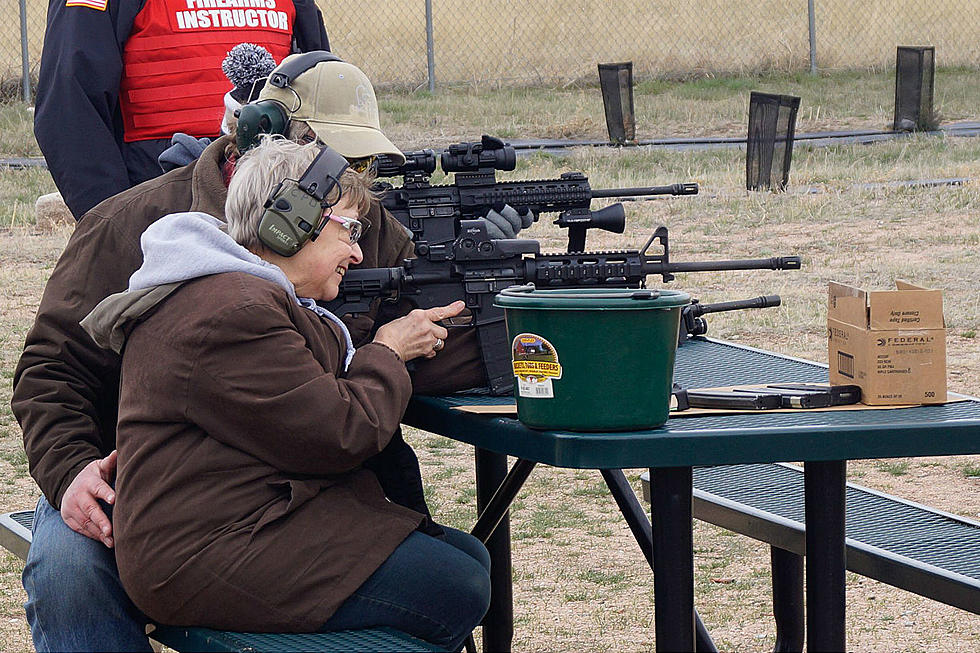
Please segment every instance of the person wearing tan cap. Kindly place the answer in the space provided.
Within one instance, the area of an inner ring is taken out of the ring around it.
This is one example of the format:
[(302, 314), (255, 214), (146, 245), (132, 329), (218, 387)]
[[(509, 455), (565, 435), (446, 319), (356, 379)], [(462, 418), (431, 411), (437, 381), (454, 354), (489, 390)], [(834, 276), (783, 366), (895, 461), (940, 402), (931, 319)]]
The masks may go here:
[[(238, 142), (243, 148), (242, 131), (252, 136), (260, 120), (275, 123), (279, 132), (296, 141), (318, 141), (331, 147), (364, 168), (369, 166), (380, 153), (399, 165), (405, 162), (404, 155), (383, 133), (380, 127), (378, 104), (372, 84), (356, 66), (342, 61), (331, 53), (312, 52), (288, 56), (272, 73), (260, 92), (257, 102), (242, 108)], [(521, 229), (530, 227), (535, 217), (527, 208), (522, 212), (506, 204), (498, 211), (492, 209), (484, 216), (490, 236), (494, 238), (515, 238)]]
[[(318, 140), (341, 154), (350, 161), (386, 154), (399, 164), (404, 163), (405, 156), (381, 131), (378, 103), (372, 84), (360, 69), (325, 51), (290, 55), (271, 73), (258, 98), (258, 105), (274, 103), (288, 115), (289, 126), (305, 123)], [(287, 135), (294, 136), (298, 128), (293, 128)]]
[[(49, 279), (14, 376), (12, 408), (22, 428), (29, 467), (42, 492), (35, 514), (33, 541), (23, 578), (28, 600), (25, 607), (37, 650), (151, 650), (144, 630), (147, 619), (133, 605), (120, 585), (113, 552), (111, 508), (114, 501), (115, 447), (120, 359), (116, 354), (99, 348), (77, 323), (105, 297), (126, 288), (130, 276), (143, 263), (139, 239), (148, 226), (169, 213), (198, 211), (223, 219), (227, 188), (239, 153), (234, 136), (221, 137), (207, 147), (198, 160), (109, 198), (87, 213), (78, 224)], [(269, 100), (285, 98), (287, 136), (295, 140), (319, 139), (361, 162), (371, 155), (397, 151), (380, 130), (373, 86), (354, 65), (324, 60), (302, 71)], [(475, 334), (469, 329), (453, 329), (440, 356), (419, 363), (412, 376), (415, 392), (439, 393), (483, 385), (485, 381)], [(371, 226), (359, 241), (365, 267), (389, 267), (412, 255), (411, 236), (374, 201), (366, 217)], [(389, 500), (426, 513), (416, 458), (397, 433), (388, 460), (382, 454), (375, 471)], [(374, 323), (369, 315), (346, 321), (356, 345), (370, 339)], [(332, 113), (318, 108), (319, 97), (331, 96)], [(425, 528), (439, 529), (427, 519)], [(311, 123), (296, 118), (304, 113)]]

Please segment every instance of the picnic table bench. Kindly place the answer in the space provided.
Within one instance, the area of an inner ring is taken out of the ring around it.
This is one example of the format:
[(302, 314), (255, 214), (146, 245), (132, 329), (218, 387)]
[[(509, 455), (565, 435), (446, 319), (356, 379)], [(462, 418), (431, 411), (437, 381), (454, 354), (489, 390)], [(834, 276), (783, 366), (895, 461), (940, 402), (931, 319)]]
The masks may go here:
[[(846, 484), (846, 567), (850, 571), (979, 615), (980, 611), (980, 523), (851, 483)], [(693, 515), (698, 519), (769, 544), (771, 548), (773, 604), (777, 635), (775, 651), (801, 650), (804, 641), (803, 560), (805, 553), (804, 483), (803, 468), (783, 463), (706, 466), (694, 469)], [(641, 475), (644, 498), (649, 502), (649, 472)]]
[[(338, 631), (321, 633), (252, 633), (215, 630), (211, 629), (156, 625), (148, 637), (176, 651), (270, 653), (300, 651), (331, 653), (423, 653), (443, 650), (433, 645), (396, 630), (384, 627), (370, 629)], [(0, 515), (0, 545), (25, 560), (31, 544), (34, 511), (26, 510)]]

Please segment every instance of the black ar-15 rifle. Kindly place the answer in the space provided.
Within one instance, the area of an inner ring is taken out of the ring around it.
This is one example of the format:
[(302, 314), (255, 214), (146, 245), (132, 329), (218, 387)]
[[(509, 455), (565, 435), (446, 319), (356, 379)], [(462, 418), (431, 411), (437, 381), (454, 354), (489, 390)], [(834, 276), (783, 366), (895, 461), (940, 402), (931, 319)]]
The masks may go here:
[(623, 233), (625, 216), (622, 204), (617, 203), (595, 211), (589, 210), (592, 198), (635, 198), (659, 195), (693, 195), (698, 193), (697, 183), (679, 183), (663, 186), (608, 189), (592, 189), (586, 176), (579, 172), (564, 173), (557, 179), (497, 182), (495, 172), (515, 170), (516, 151), (498, 139), (484, 135), (481, 141), (450, 145), (439, 158), (444, 173), (455, 172), (453, 184), (432, 186), (429, 180), (436, 167), (436, 154), (430, 149), (405, 153), (407, 163), (398, 167), (386, 161), (379, 162), (378, 177), (404, 176), (403, 186), (395, 188), (383, 183), (381, 204), (413, 233), (413, 240), (437, 244), (450, 243), (458, 237), (460, 220), (484, 217), (491, 209), (499, 211), (507, 204), (523, 213), (530, 209), (536, 220), (539, 213), (559, 212), (556, 225), (569, 229), (568, 251), (584, 251), (586, 232), (589, 228), (599, 228), (615, 233)]
[[(377, 297), (393, 300), (403, 296), (417, 306), (427, 307), (447, 304), (459, 299), (464, 299), (470, 316), (467, 326), (476, 326), (491, 393), (508, 394), (512, 387), (512, 371), (502, 309), (493, 305), (494, 296), (506, 287), (533, 283), (537, 288), (560, 287), (642, 287), (648, 275), (660, 275), (665, 282), (672, 280), (675, 272), (762, 269), (800, 269), (800, 257), (674, 263), (669, 260), (667, 227), (658, 227), (642, 250), (541, 254), (538, 241), (526, 239), (489, 239), (483, 220), (463, 220), (459, 237), (449, 243), (418, 242), (415, 247), (418, 258), (405, 260), (401, 267), (350, 270), (343, 279), (337, 299), (325, 305), (337, 315), (366, 312)], [(662, 248), (661, 254), (647, 252), (656, 240)]]

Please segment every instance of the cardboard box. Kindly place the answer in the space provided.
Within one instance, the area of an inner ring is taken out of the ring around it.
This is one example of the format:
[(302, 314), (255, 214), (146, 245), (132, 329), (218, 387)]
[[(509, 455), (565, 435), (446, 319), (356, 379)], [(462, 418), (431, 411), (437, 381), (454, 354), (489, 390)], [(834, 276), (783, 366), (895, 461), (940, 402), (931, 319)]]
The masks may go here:
[(862, 404), (877, 405), (943, 403), (946, 399), (946, 356), (945, 333), (941, 290), (926, 289), (898, 280), (896, 290), (870, 292), (833, 282), (829, 283), (828, 326), (830, 384), (854, 384), (862, 387)]

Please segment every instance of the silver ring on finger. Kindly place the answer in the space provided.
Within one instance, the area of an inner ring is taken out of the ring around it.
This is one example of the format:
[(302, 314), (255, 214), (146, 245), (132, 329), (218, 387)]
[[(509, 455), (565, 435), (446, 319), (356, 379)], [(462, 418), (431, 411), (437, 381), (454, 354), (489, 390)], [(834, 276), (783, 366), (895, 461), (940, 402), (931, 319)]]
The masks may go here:
[(444, 340), (440, 338), (437, 338), (435, 343), (433, 346), (433, 351), (440, 351), (444, 346)]

